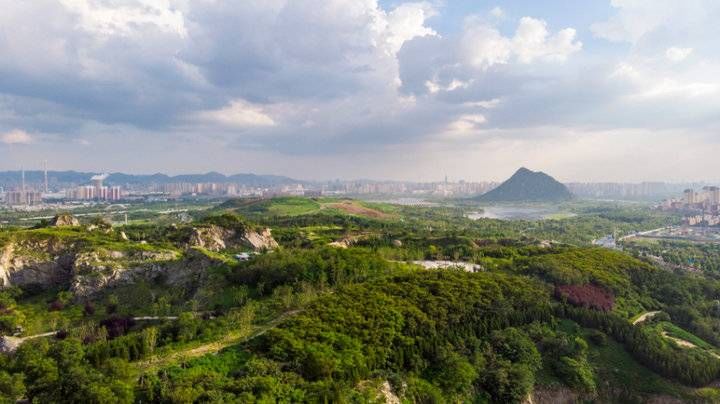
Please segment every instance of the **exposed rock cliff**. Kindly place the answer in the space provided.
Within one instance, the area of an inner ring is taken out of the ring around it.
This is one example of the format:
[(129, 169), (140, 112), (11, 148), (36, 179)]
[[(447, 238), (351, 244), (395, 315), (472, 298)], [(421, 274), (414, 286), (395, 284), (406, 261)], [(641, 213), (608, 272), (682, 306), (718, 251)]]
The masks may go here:
[[(79, 296), (93, 295), (103, 289), (143, 279), (162, 282), (171, 286), (201, 282), (209, 267), (218, 264), (217, 260), (201, 250), (219, 251), (228, 248), (251, 248), (257, 251), (274, 249), (279, 246), (272, 236), (270, 229), (265, 229), (259, 232), (245, 229), (239, 230), (228, 229), (215, 225), (204, 225), (192, 229), (185, 252), (157, 246), (150, 246), (146, 243), (134, 244), (125, 237), (109, 238), (107, 243), (86, 240), (81, 237), (48, 235), (44, 233), (29, 233), (25, 236), (6, 240), (0, 246), (0, 287), (18, 286), (59, 287), (68, 288)], [(59, 223), (75, 223), (68, 218), (55, 221)]]
[(264, 228), (261, 232), (247, 231), (244, 233), (242, 238), (243, 242), (247, 244), (257, 251), (268, 250), (272, 250), (278, 248), (278, 244), (272, 236), (270, 228)]
[(194, 227), (188, 243), (190, 247), (199, 247), (216, 252), (227, 248), (248, 247), (254, 249), (255, 251), (272, 250), (278, 247), (278, 243), (273, 239), (270, 228), (266, 228), (259, 232), (250, 230), (246, 230), (239, 232), (214, 225), (208, 225), (210, 226)]
[(153, 271), (162, 272), (172, 263), (176, 270), (183, 271), (174, 263), (180, 259), (180, 253), (172, 250), (160, 250), (156, 251), (144, 250), (111, 251), (102, 248), (84, 249), (73, 242), (63, 242), (55, 237), (43, 239), (11, 240), (0, 248), (0, 287), (19, 286), (35, 286), (44, 288), (59, 287), (68, 287), (79, 295), (93, 294), (103, 288), (115, 285), (123, 282), (135, 280), (138, 275), (150, 275)]
[(79, 220), (71, 214), (58, 214), (50, 221), (50, 225), (53, 226), (58, 227), (79, 226), (80, 224)]
[(64, 249), (56, 240), (48, 239), (37, 241), (9, 242), (0, 250), (0, 286), (25, 285), (31, 285), (50, 286), (66, 282), (71, 276), (73, 261), (73, 256), (71, 251), (72, 245)]
[(101, 250), (79, 253), (75, 258), (70, 288), (77, 296), (86, 296), (94, 294), (105, 288), (112, 287), (122, 284), (134, 282), (140, 278), (154, 280), (168, 272), (170, 268), (174, 268), (176, 272), (181, 273), (186, 268), (176, 262), (180, 259), (180, 254), (174, 251), (143, 251), (135, 252), (107, 251)]

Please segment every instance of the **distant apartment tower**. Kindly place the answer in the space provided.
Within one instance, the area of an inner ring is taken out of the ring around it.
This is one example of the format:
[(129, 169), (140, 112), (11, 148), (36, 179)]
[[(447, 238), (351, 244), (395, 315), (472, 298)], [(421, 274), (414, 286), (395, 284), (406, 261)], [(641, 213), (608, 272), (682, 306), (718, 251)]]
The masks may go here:
[(92, 200), (115, 201), (121, 200), (123, 196), (121, 188), (117, 186), (108, 187), (103, 185), (104, 180), (108, 177), (106, 173), (101, 175), (96, 175), (91, 178), (91, 185), (80, 186), (66, 192), (66, 196), (68, 199), (81, 200)]
[(691, 205), (697, 203), (697, 196), (694, 190), (692, 189), (686, 189), (684, 192), (684, 202), (689, 205)]
[(36, 205), (42, 203), (42, 195), (40, 192), (23, 190), (17, 191), (11, 191), (7, 192), (5, 196), (6, 204), (11, 206), (32, 205)]
[(720, 187), (715, 186), (711, 186), (705, 188), (707, 195), (707, 199), (710, 204), (710, 205), (717, 206), (715, 205), (720, 205)]
[(113, 201), (117, 201), (121, 199), (122, 199), (122, 192), (120, 187), (118, 186), (113, 186), (109, 188), (109, 190), (107, 200)]

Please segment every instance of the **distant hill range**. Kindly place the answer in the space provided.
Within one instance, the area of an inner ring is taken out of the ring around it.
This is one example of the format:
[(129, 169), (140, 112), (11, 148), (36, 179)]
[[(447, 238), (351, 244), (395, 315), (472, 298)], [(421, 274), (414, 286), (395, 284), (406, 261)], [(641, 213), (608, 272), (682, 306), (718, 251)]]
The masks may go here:
[[(138, 175), (119, 173), (113, 173), (104, 181), (108, 185), (121, 185), (130, 184), (135, 185), (173, 183), (232, 183), (257, 187), (296, 184), (306, 182), (286, 177), (270, 175), (242, 174), (226, 175), (215, 172), (201, 174), (193, 174), (170, 176), (164, 174)], [(99, 173), (69, 171), (48, 171), (49, 183), (81, 184), (88, 183), (91, 177)], [(0, 186), (15, 186), (21, 183), (21, 171), (0, 171)], [(44, 179), (44, 171), (25, 171), (26, 183), (42, 183)]]
[(522, 202), (526, 201), (541, 202), (557, 202), (571, 199), (572, 195), (566, 186), (556, 180), (552, 177), (542, 172), (535, 172), (523, 167), (518, 170), (513, 176), (494, 189), (473, 199), (483, 202)]

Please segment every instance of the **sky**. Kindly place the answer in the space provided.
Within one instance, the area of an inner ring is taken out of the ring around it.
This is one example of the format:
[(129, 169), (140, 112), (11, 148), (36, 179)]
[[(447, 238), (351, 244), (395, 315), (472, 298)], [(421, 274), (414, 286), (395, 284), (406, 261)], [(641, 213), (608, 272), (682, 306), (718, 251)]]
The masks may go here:
[(716, 0), (506, 0), (441, 0), (418, 2), (379, 0), (0, 0), (0, 170), (38, 168), (45, 159), (49, 168), (132, 173), (251, 172), (307, 179), (363, 178), (424, 181), (444, 179), (478, 181), (504, 179), (521, 166), (545, 171), (563, 181), (720, 181), (720, 3)]

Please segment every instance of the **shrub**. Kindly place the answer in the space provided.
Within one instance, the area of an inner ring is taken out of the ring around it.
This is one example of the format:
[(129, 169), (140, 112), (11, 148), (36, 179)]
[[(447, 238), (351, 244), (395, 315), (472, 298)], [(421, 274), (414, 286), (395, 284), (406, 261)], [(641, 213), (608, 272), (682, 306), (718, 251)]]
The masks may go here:
[(112, 339), (124, 335), (131, 327), (135, 325), (135, 320), (131, 317), (118, 317), (114, 316), (103, 320), (100, 322), (100, 326), (105, 327), (108, 334), (108, 338)]
[(607, 338), (606, 334), (598, 330), (593, 330), (588, 336), (588, 338), (594, 345), (599, 346), (606, 346), (607, 344)]
[(64, 304), (59, 300), (55, 300), (49, 304), (49, 311), (59, 311), (63, 309), (64, 308)]
[(561, 285), (556, 287), (555, 294), (558, 299), (565, 300), (576, 306), (598, 310), (606, 312), (610, 311), (614, 304), (614, 296), (609, 292), (597, 286), (589, 284), (583, 285)]

